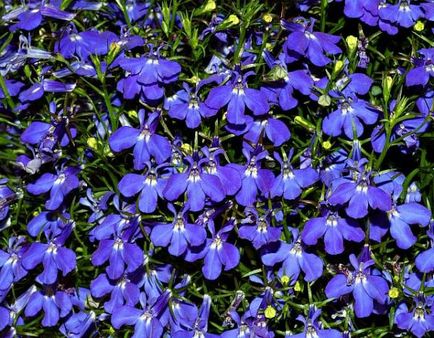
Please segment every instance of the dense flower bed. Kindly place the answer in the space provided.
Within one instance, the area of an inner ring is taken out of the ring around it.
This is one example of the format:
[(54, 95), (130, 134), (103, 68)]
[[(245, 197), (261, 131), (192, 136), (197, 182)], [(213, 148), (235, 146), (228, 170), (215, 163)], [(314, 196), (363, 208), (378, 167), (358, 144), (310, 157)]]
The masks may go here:
[(1, 14), (0, 63), (0, 336), (137, 337), (297, 337), (318, 338), (353, 337), (432, 336), (434, 331), (434, 223), (430, 209), (434, 202), (433, 142), (434, 72), (434, 1), (332, 0), (276, 1), (146, 1), (120, 0), (104, 2), (81, 0), (5, 1)]

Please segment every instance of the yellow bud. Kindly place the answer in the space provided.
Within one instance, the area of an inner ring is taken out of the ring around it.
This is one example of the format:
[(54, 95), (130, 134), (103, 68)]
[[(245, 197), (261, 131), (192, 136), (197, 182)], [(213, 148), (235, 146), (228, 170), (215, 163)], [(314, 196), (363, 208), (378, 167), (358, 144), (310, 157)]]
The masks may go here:
[(350, 35), (346, 37), (346, 42), (348, 46), (349, 51), (351, 52), (355, 50), (357, 48), (358, 44), (358, 38), (352, 35)]
[(270, 51), (274, 48), (274, 45), (271, 43), (266, 43), (265, 48)]
[(344, 63), (342, 60), (339, 60), (335, 63), (333, 71), (336, 75), (338, 73), (343, 69)]
[(35, 210), (32, 214), (33, 216), (37, 216), (39, 213), (39, 212)]
[(195, 76), (193, 76), (187, 80), (190, 82), (196, 84), (200, 82), (200, 78), (194, 75)]
[(400, 279), (400, 277), (396, 275), (393, 277), (393, 281), (396, 283), (398, 283)]
[(240, 21), (238, 17), (236, 15), (232, 14), (227, 18), (227, 19), (223, 21), (221, 25), (224, 25), (228, 27), (235, 25), (238, 25)]
[(97, 143), (98, 143), (96, 139), (97, 138), (91, 137), (87, 139), (87, 144), (90, 148), (95, 149), (97, 149)]
[(205, 4), (205, 6), (204, 6), (202, 11), (201, 12), (203, 13), (215, 10), (216, 8), (216, 4), (214, 0), (208, 0)]
[(183, 143), (180, 148), (181, 148), (182, 151), (187, 154), (191, 154), (193, 150), (190, 144), (186, 143)]
[(268, 13), (267, 13), (263, 15), (262, 19), (267, 23), (271, 23), (273, 19), (273, 17)]
[(302, 291), (301, 284), (297, 281), (294, 287), (294, 291), (298, 292)]
[(268, 305), (265, 310), (264, 313), (264, 314), (267, 319), (271, 319), (275, 317), (276, 315), (276, 310), (270, 305)]
[(396, 287), (392, 287), (389, 291), (388, 294), (390, 298), (394, 299), (398, 297), (399, 295), (399, 291)]
[(281, 278), (282, 285), (283, 284), (285, 285), (289, 283), (290, 279), (287, 275), (283, 275)]
[(138, 118), (138, 115), (136, 111), (132, 110), (130, 111), (128, 111), (127, 114), (130, 118)]
[(414, 26), (414, 30), (419, 32), (424, 30), (425, 27), (423, 22), (421, 21), (417, 21), (415, 25)]
[(332, 145), (329, 141), (325, 141), (322, 143), (322, 147), (326, 150), (329, 150), (332, 146)]

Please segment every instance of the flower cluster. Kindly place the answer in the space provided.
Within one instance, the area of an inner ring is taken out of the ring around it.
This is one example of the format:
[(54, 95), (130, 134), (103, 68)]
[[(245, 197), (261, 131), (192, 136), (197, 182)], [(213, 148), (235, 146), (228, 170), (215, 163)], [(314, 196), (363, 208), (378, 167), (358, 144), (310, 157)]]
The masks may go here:
[[(62, 335), (69, 337), (114, 336), (153, 337), (309, 337), (382, 336), (410, 332), (418, 338), (434, 333), (434, 248), (433, 191), (432, 125), (434, 106), (434, 53), (431, 23), (434, 19), (433, 1), (385, 0), (296, 1), (294, 5), (274, 4), (257, 0), (220, 7), (214, 0), (178, 1), (121, 0), (112, 2), (32, 0), (20, 4), (7, 0), (0, 16), (6, 32), (0, 36), (0, 320), (0, 337)], [(389, 39), (389, 35), (399, 35), (399, 41)]]

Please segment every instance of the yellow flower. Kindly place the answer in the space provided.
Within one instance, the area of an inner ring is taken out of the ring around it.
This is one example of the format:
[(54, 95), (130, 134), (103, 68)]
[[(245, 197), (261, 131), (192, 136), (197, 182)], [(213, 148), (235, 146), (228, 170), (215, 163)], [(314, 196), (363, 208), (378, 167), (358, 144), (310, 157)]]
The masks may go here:
[(423, 22), (421, 21), (417, 21), (415, 25), (414, 26), (414, 30), (419, 32), (424, 30), (425, 27)]
[(275, 317), (276, 315), (276, 310), (270, 305), (268, 305), (264, 312), (264, 314), (267, 319), (271, 319)]
[(262, 19), (267, 23), (271, 23), (273, 19), (273, 17), (268, 13), (267, 13), (263, 15)]
[(390, 298), (394, 299), (398, 297), (399, 295), (399, 291), (396, 287), (392, 287), (389, 291), (388, 294)]

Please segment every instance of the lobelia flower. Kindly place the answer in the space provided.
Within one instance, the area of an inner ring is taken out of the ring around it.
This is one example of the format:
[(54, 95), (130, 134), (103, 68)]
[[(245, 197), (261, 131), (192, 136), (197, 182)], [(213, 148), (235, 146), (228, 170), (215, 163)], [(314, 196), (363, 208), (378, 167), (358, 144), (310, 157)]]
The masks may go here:
[(140, 128), (135, 128), (128, 126), (123, 126), (118, 129), (110, 136), (109, 141), (110, 148), (115, 152), (119, 152), (134, 147), (133, 151), (134, 161), (133, 160), (135, 170), (141, 170), (145, 168), (146, 163), (150, 161), (152, 156), (159, 165), (170, 157), (171, 153), (171, 146), (167, 138), (156, 133), (160, 116), (160, 112), (153, 112), (147, 115), (144, 109), (140, 109), (138, 113)]
[(8, 215), (9, 211), (9, 204), (11, 204), (17, 197), (17, 196), (14, 191), (10, 189), (7, 185), (8, 179), (4, 178), (0, 180), (0, 222), (6, 219)]
[(429, 82), (430, 77), (434, 77), (434, 48), (424, 48), (417, 52), (423, 56), (420, 58), (414, 58), (412, 59), (414, 66), (406, 75), (406, 86), (415, 86), (419, 85), (424, 86)]
[(409, 310), (406, 303), (401, 303), (396, 310), (395, 317), (395, 323), (400, 329), (409, 331), (419, 338), (423, 337), (426, 333), (434, 330), (434, 313), (429, 313), (426, 309), (428, 305), (426, 301), (423, 296), (419, 296), (414, 299), (415, 306), (413, 310)]
[(203, 84), (199, 83), (194, 91), (185, 83), (183, 83), (183, 90), (181, 90), (171, 97), (165, 99), (164, 108), (167, 110), (170, 117), (180, 120), (185, 120), (186, 126), (191, 129), (197, 128), (201, 123), (203, 118), (211, 117), (217, 114), (217, 109), (213, 109), (207, 106), (199, 97), (198, 92)]
[[(298, 102), (296, 98), (292, 97), (295, 89), (304, 95), (309, 95), (313, 86), (313, 81), (308, 71), (302, 70), (288, 71), (285, 59), (286, 57), (284, 53), (279, 54), (278, 59), (275, 59), (270, 52), (266, 50), (263, 54), (265, 60), (269, 68), (271, 69), (270, 74), (270, 80), (278, 80), (267, 86), (263, 87), (263, 89), (269, 96), (269, 101), (277, 101), (280, 107), (284, 110), (289, 110), (297, 106)], [(274, 100), (271, 98), (275, 96)]]
[(361, 242), (365, 237), (364, 231), (360, 228), (356, 222), (350, 219), (346, 219), (339, 216), (337, 212), (324, 209), (323, 210), (320, 217), (312, 218), (306, 222), (306, 223), (301, 234), (301, 238), (304, 243), (310, 245), (316, 245), (319, 238), (324, 237), (325, 251), (333, 256), (341, 253), (344, 251), (344, 246), (343, 239), (356, 242)]
[[(2, 306), (0, 306), (0, 331), (2, 331), (2, 336), (6, 338), (11, 338), (16, 337), (16, 331), (14, 326), (19, 326), (24, 325), (24, 320), (20, 315), (22, 311), (26, 306), (31, 296), (37, 289), (35, 285), (33, 285), (25, 291), (17, 298), (13, 304), (9, 305), (2, 301)], [(9, 332), (3, 329), (9, 326), (10, 327)]]
[(358, 318), (368, 317), (374, 311), (374, 301), (380, 304), (384, 304), (386, 300), (389, 288), (385, 279), (379, 276), (373, 275), (372, 266), (374, 265), (374, 261), (369, 258), (361, 258), (359, 261), (354, 254), (349, 255), (350, 262), (354, 269), (354, 272), (346, 268), (332, 278), (327, 285), (325, 289), (325, 293), (328, 298), (337, 298), (346, 294), (353, 293), (355, 313)]
[(125, 272), (129, 273), (134, 271), (142, 265), (144, 261), (144, 254), (141, 248), (137, 244), (133, 242), (134, 232), (128, 231), (122, 231), (122, 229), (116, 229), (116, 236), (112, 239), (102, 239), (99, 243), (97, 250), (93, 254), (91, 260), (92, 264), (96, 266), (103, 265), (108, 260), (110, 265), (105, 269), (109, 278), (115, 280), (120, 278)]
[(27, 275), (28, 271), (22, 266), (22, 261), (23, 255), (26, 251), (28, 249), (28, 245), (24, 236), (15, 237), (13, 236), (8, 239), (8, 247), (7, 251), (0, 250), (0, 290), (9, 290), (9, 289), (13, 283), (17, 282)]
[(238, 231), (239, 237), (251, 241), (254, 247), (258, 249), (264, 245), (279, 240), (281, 233), (281, 229), (278, 227), (274, 227), (270, 225), (270, 215), (271, 211), (268, 210), (263, 216), (259, 216), (258, 212), (255, 208), (247, 207), (244, 211), (247, 217), (241, 221)]
[(344, 13), (346, 17), (353, 18), (360, 18), (360, 20), (371, 26), (377, 25), (378, 21), (378, 9), (380, 0), (345, 0)]
[(203, 301), (201, 306), (192, 323), (185, 322), (184, 325), (180, 325), (174, 331), (172, 338), (191, 338), (195, 337), (212, 338), (216, 338), (220, 336), (208, 333), (208, 323), (210, 311), (211, 303), (211, 297), (206, 294), (203, 297)]
[(233, 164), (233, 167), (237, 169), (242, 178), (241, 184), (241, 188), (235, 196), (237, 203), (243, 206), (253, 206), (257, 199), (258, 193), (263, 195), (264, 197), (268, 197), (270, 190), (273, 185), (275, 178), (271, 170), (267, 169), (262, 169), (259, 162), (264, 159), (268, 154), (260, 145), (254, 148), (244, 142), (242, 151), (246, 159), (247, 163), (246, 165)]
[[(378, 209), (384, 211), (390, 211), (392, 208), (391, 196), (380, 188), (372, 186), (371, 179), (372, 172), (365, 170), (362, 172), (356, 175), (356, 181), (345, 182), (341, 182), (334, 190), (328, 200), (331, 205), (342, 205), (349, 202), (345, 210), (348, 216), (358, 219), (365, 217), (368, 213), (368, 206), (374, 209)], [(362, 166), (367, 162), (363, 161)]]
[(280, 164), (281, 168), (281, 172), (275, 179), (270, 191), (270, 197), (283, 196), (286, 200), (291, 200), (295, 199), (301, 195), (303, 189), (315, 183), (319, 177), (318, 173), (313, 168), (309, 167), (301, 169), (293, 169), (293, 168), (290, 162), (293, 155), (293, 149), (291, 149), (288, 154), (289, 155), (284, 154), (284, 161), (277, 152), (274, 152), (274, 157)]
[(139, 193), (138, 206), (139, 210), (145, 213), (151, 213), (156, 210), (158, 202), (158, 197), (163, 198), (163, 192), (167, 182), (167, 178), (161, 176), (158, 172), (163, 166), (152, 167), (148, 161), (147, 165), (148, 169), (145, 175), (142, 175), (130, 173), (125, 175), (121, 180), (118, 185), (119, 190), (122, 195), (126, 197), (131, 197)]
[(27, 191), (34, 195), (39, 195), (45, 193), (50, 192), (50, 198), (46, 201), (45, 206), (48, 210), (55, 210), (59, 208), (68, 194), (73, 190), (79, 187), (79, 180), (76, 175), (81, 171), (78, 167), (66, 167), (57, 172), (57, 174), (45, 173), (35, 182), (27, 185)]
[(103, 273), (93, 280), (92, 281), (90, 287), (92, 296), (98, 298), (102, 298), (110, 293), (110, 300), (104, 302), (104, 308), (106, 312), (111, 314), (124, 305), (135, 306), (139, 302), (140, 292), (139, 288), (136, 283), (131, 281), (126, 274), (117, 280), (113, 280)]
[(262, 254), (262, 261), (264, 265), (271, 267), (282, 262), (282, 267), (280, 268), (278, 273), (280, 277), (286, 276), (290, 278), (292, 285), (297, 281), (301, 271), (305, 273), (304, 280), (309, 282), (317, 279), (322, 275), (323, 269), (323, 263), (320, 258), (313, 254), (305, 252), (301, 243), (301, 240), (298, 235), (298, 230), (294, 229), (292, 232), (294, 240), (289, 244), (282, 241), (278, 243), (277, 249), (271, 246)]
[(56, 282), (58, 277), (58, 271), (60, 270), (63, 276), (65, 276), (76, 268), (76, 256), (73, 250), (64, 247), (64, 245), (69, 236), (72, 231), (72, 225), (57, 233), (53, 233), (48, 236), (46, 235), (48, 243), (33, 242), (22, 256), (22, 266), (29, 271), (33, 269), (41, 263), (43, 264), (43, 270), (37, 277), (37, 281), (46, 285), (50, 285)]
[(113, 313), (111, 321), (114, 328), (119, 329), (125, 325), (134, 325), (134, 333), (131, 338), (140, 338), (145, 337), (154, 338), (158, 338), (162, 336), (165, 323), (160, 321), (160, 317), (167, 305), (169, 300), (172, 296), (171, 291), (167, 290), (156, 299), (148, 299), (145, 294), (141, 293), (140, 298), (140, 302), (142, 309), (138, 309), (134, 307), (126, 305), (123, 306)]
[(330, 136), (340, 136), (343, 132), (350, 140), (360, 137), (364, 130), (362, 122), (365, 124), (370, 125), (374, 124), (378, 119), (379, 111), (373, 107), (367, 102), (355, 96), (351, 96), (340, 99), (337, 110), (326, 116), (323, 121), (322, 128), (325, 133)]
[(218, 177), (225, 191), (226, 195), (235, 195), (241, 186), (241, 176), (237, 169), (230, 163), (224, 166), (220, 164), (220, 160), (219, 157), (225, 152), (219, 145), (215, 145), (217, 146), (212, 148), (204, 147), (201, 150), (204, 155), (206, 159), (203, 163), (203, 167), (204, 171), (210, 175), (214, 175)]
[(54, 80), (47, 79), (43, 78), (40, 83), (36, 83), (27, 89), (21, 92), (19, 96), (20, 103), (25, 103), (35, 101), (39, 99), (46, 93), (70, 93), (75, 89), (76, 85), (75, 83), (69, 84)]
[(190, 210), (195, 212), (203, 209), (205, 205), (205, 200), (207, 196), (212, 202), (220, 202), (226, 197), (226, 191), (221, 181), (218, 176), (209, 174), (203, 169), (203, 164), (208, 160), (204, 159), (199, 160), (197, 152), (192, 156), (194, 157), (188, 156), (184, 159), (189, 163), (189, 167), (185, 172), (172, 174), (168, 179), (165, 189), (163, 191), (163, 196), (170, 201), (174, 201), (182, 194), (186, 192), (187, 196), (187, 200)]
[(412, 5), (410, 0), (400, 0), (396, 5), (389, 4), (385, 6), (378, 12), (381, 19), (406, 28), (413, 26), (416, 21), (420, 18), (424, 16), (421, 7), (418, 5)]
[[(246, 125), (246, 134), (244, 134), (244, 139), (249, 141), (253, 144), (258, 144), (261, 137), (265, 136), (277, 147), (282, 145), (282, 144), (290, 139), (291, 134), (288, 128), (285, 123), (275, 118), (274, 119), (270, 113), (262, 119), (255, 120), (248, 118)], [(231, 132), (237, 134), (236, 130)], [(230, 132), (230, 128), (228, 125), (227, 128)]]
[(344, 336), (338, 330), (332, 329), (323, 329), (322, 323), (319, 321), (319, 317), (322, 311), (318, 309), (313, 305), (309, 306), (308, 314), (306, 318), (300, 315), (297, 318), (297, 320), (303, 322), (304, 326), (304, 332), (298, 334), (290, 335), (285, 335), (285, 338), (314, 338), (312, 337), (319, 338), (341, 338)]
[(70, 215), (66, 212), (59, 214), (58, 212), (45, 211), (41, 212), (31, 219), (27, 225), (27, 231), (32, 237), (36, 237), (43, 231), (47, 237), (52, 234), (56, 234), (61, 232), (65, 229), (67, 229), (72, 226), (74, 226), (74, 222), (70, 219)]
[(136, 58), (131, 58), (125, 57), (119, 61), (120, 67), (129, 73), (127, 77), (119, 81), (117, 85), (117, 90), (123, 93), (124, 99), (133, 99), (136, 95), (140, 94), (141, 98), (146, 102), (153, 102), (158, 101), (164, 97), (164, 86), (176, 81), (181, 71), (180, 65), (176, 62), (165, 59), (160, 56), (158, 50), (154, 52), (152, 44), (150, 46), (150, 52), (146, 57)]
[(44, 286), (43, 290), (35, 290), (31, 295), (25, 309), (25, 315), (28, 317), (32, 317), (38, 314), (42, 309), (44, 313), (44, 317), (42, 321), (42, 326), (49, 327), (57, 325), (59, 319), (68, 316), (72, 309), (72, 305), (71, 296), (67, 293), (51, 286)]
[(89, 224), (99, 220), (104, 216), (104, 212), (108, 209), (108, 205), (109, 201), (113, 196), (115, 192), (109, 191), (105, 192), (97, 201), (92, 193), (92, 191), (90, 188), (86, 190), (86, 198), (82, 197), (80, 198), (79, 203), (90, 208), (93, 212), (88, 219)]
[(424, 227), (430, 223), (431, 215), (431, 211), (422, 205), (415, 202), (398, 205), (394, 204), (391, 209), (384, 213), (377, 213), (372, 215), (370, 219), (370, 238), (381, 243), (381, 239), (390, 227), (390, 235), (395, 239), (398, 247), (402, 249), (408, 249), (416, 243), (417, 239), (413, 233), (410, 226), (412, 224), (418, 224)]
[(429, 273), (433, 271), (434, 271), (434, 258), (433, 260), (434, 254), (434, 220), (431, 220), (427, 234), (430, 240), (430, 246), (431, 247), (426, 250), (419, 253), (415, 260), (415, 264), (419, 271), (423, 272), (424, 273)]
[(281, 24), (283, 28), (292, 32), (287, 38), (284, 44), (283, 48), (286, 54), (291, 57), (294, 57), (294, 53), (298, 57), (302, 57), (306, 56), (315, 66), (323, 67), (332, 61), (324, 54), (326, 53), (334, 55), (339, 54), (343, 51), (336, 45), (340, 41), (340, 37), (321, 32), (315, 32), (313, 31), (315, 20), (310, 18), (310, 20), (298, 17), (294, 21), (296, 22), (288, 22), (284, 20), (281, 20)]
[(239, 264), (240, 258), (239, 252), (236, 246), (227, 242), (229, 236), (234, 226), (234, 220), (231, 220), (226, 224), (216, 233), (213, 224), (209, 223), (209, 229), (212, 235), (212, 239), (206, 239), (206, 243), (200, 248), (194, 250), (188, 250), (184, 260), (191, 262), (204, 258), (204, 263), (202, 270), (205, 278), (209, 280), (216, 280), (220, 275), (223, 268), (225, 272), (234, 268)]
[(42, 23), (43, 18), (46, 17), (66, 21), (70, 21), (75, 18), (75, 14), (66, 12), (50, 4), (42, 3), (43, 4), (35, 3), (31, 3), (28, 5), (19, 7), (6, 14), (2, 18), (2, 20), (7, 21), (13, 21), (17, 20), (18, 22), (10, 26), (9, 30), (13, 32), (19, 29), (30, 31), (35, 29), (39, 27)]
[(177, 212), (172, 204), (168, 204), (168, 208), (174, 215), (173, 223), (162, 223), (154, 225), (150, 237), (152, 243), (156, 246), (168, 247), (169, 253), (175, 256), (179, 256), (185, 253), (185, 252), (189, 246), (196, 247), (202, 245), (206, 239), (206, 231), (202, 226), (189, 223), (187, 217), (186, 213), (189, 209), (188, 205), (185, 206), (182, 211)]
[(250, 71), (243, 75), (238, 71), (233, 71), (231, 75), (231, 79), (224, 85), (217, 87), (211, 89), (205, 102), (206, 105), (213, 109), (219, 110), (227, 105), (227, 119), (231, 124), (240, 125), (246, 123), (246, 119), (245, 112), (246, 106), (252, 111), (255, 116), (264, 115), (269, 111), (269, 106), (266, 95), (261, 91), (257, 89), (248, 88), (247, 81), (247, 77), (254, 75), (254, 71)]
[(93, 327), (95, 323), (96, 315), (92, 310), (88, 313), (81, 311), (71, 315), (64, 323), (60, 326), (59, 331), (63, 334), (68, 337), (75, 338), (89, 337), (93, 334), (90, 330), (94, 330)]

